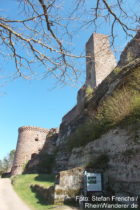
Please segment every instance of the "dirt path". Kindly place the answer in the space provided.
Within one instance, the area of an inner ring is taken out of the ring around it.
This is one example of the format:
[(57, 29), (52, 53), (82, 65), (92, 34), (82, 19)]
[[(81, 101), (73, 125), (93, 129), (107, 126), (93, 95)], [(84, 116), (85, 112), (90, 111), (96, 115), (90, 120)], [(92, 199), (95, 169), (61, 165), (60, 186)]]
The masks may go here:
[[(2, 179), (0, 177), (0, 210), (31, 210), (18, 196), (14, 190), (11, 184), (11, 183), (10, 179), (6, 178)], [(58, 206), (60, 207), (55, 207), (51, 209), (53, 210), (75, 210), (77, 209), (66, 206)]]
[(17, 195), (13, 189), (11, 183), (10, 179), (6, 178), (2, 179), (0, 179), (0, 210), (30, 210)]

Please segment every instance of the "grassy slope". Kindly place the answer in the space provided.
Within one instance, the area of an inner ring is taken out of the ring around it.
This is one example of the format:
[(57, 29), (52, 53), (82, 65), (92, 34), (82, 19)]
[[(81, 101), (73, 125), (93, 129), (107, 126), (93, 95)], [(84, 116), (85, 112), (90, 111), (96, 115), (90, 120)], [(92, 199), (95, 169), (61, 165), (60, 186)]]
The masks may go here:
[[(30, 186), (33, 185), (37, 184), (42, 186), (44, 187), (48, 187), (53, 185), (54, 184), (52, 176), (41, 174), (43, 175), (33, 174), (27, 174), (25, 175), (19, 175), (12, 178), (12, 182), (15, 190), (20, 197), (25, 201), (30, 208), (30, 209), (35, 210), (44, 210), (51, 209), (55, 208), (55, 206), (49, 205), (44, 205), (39, 203), (37, 198), (36, 197), (35, 193), (32, 192)], [(67, 206), (62, 206), (58, 207), (58, 205), (56, 209), (61, 210), (67, 209)], [(124, 210), (122, 209), (121, 209), (119, 210)], [(70, 209), (69, 207), (68, 209)], [(76, 207), (75, 209), (77, 209)], [(113, 210), (112, 208), (111, 210)], [(128, 208), (127, 210), (129, 210)]]
[(20, 197), (24, 200), (31, 209), (40, 210), (45, 210), (51, 207), (50, 205), (45, 206), (45, 201), (43, 204), (43, 199), (41, 203), (37, 198), (35, 193), (31, 190), (30, 186), (33, 185), (37, 184), (42, 186), (44, 187), (48, 187), (53, 185), (54, 184), (54, 180), (52, 176), (43, 174), (42, 175), (34, 174), (27, 174), (25, 175), (19, 175), (12, 178), (12, 182), (15, 190)]
[[(135, 125), (139, 123), (140, 123), (140, 67), (136, 67), (130, 74), (126, 76), (121, 87), (113, 91), (111, 95), (107, 96), (99, 105), (96, 109), (96, 112), (92, 110), (90, 118), (88, 121), (78, 127), (68, 138), (68, 150), (72, 151), (71, 150), (76, 147), (85, 146), (87, 143), (92, 141), (98, 138), (109, 130), (115, 127), (119, 126), (124, 127), (130, 125)], [(93, 120), (92, 117), (92, 111), (94, 114)]]

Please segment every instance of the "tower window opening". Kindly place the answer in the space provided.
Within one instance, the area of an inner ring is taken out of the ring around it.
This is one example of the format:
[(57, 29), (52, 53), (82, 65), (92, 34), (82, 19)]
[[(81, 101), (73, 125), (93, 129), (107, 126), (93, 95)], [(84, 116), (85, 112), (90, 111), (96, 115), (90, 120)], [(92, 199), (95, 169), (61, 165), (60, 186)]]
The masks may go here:
[(39, 141), (39, 139), (37, 138), (35, 138), (35, 141)]

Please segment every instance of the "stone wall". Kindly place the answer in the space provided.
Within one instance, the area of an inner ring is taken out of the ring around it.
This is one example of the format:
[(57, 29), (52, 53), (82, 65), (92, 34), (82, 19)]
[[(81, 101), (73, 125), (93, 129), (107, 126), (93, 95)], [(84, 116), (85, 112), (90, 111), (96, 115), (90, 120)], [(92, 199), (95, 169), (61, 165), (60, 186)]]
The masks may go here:
[(83, 178), (84, 168), (82, 167), (77, 167), (70, 170), (62, 171), (59, 174), (59, 183), (56, 184), (54, 190), (54, 202), (57, 203), (62, 203), (72, 199), (75, 200), (76, 195), (79, 195), (81, 190)]
[[(82, 124), (87, 120), (91, 118), (93, 118), (100, 103), (107, 97), (112, 94), (114, 90), (121, 88), (121, 87), (125, 82), (128, 75), (132, 73), (135, 69), (139, 68), (140, 64), (140, 59), (138, 58), (136, 59), (127, 65), (120, 68), (116, 67), (108, 76), (98, 87), (94, 92), (93, 96), (90, 100), (90, 101), (84, 103), (80, 110), (78, 115), (73, 115), (73, 111), (71, 111), (66, 115), (64, 117), (62, 122), (60, 126), (60, 130), (58, 138), (57, 145), (59, 145), (65, 143), (68, 138), (67, 138), (74, 130), (78, 128), (78, 126)], [(119, 72), (118, 70), (119, 68)]]
[[(91, 142), (84, 147), (81, 147), (73, 149), (67, 163), (69, 169), (77, 167), (85, 167), (89, 165), (96, 170), (99, 168), (104, 170), (104, 175), (105, 175), (109, 187), (113, 190), (117, 192), (128, 192), (134, 194), (140, 195), (140, 179), (139, 181), (140, 173), (140, 167), (139, 163), (140, 157), (140, 130), (136, 131), (133, 126), (129, 126), (128, 128), (124, 129), (119, 128), (113, 129), (108, 132), (99, 138)], [(103, 159), (99, 157), (104, 157), (105, 155), (108, 156), (108, 162), (106, 167), (105, 165), (105, 171), (102, 163)], [(100, 158), (100, 163), (96, 164)]]
[(120, 60), (118, 64), (120, 66), (126, 65), (130, 62), (139, 57), (140, 57), (140, 32), (138, 32), (135, 36), (127, 45), (123, 51), (121, 55)]
[(40, 152), (33, 155), (32, 156), (30, 160), (28, 162), (25, 169), (24, 168), (24, 173), (49, 173), (53, 171), (54, 169), (54, 162), (56, 150), (56, 142), (58, 135), (58, 129), (53, 128), (51, 129), (50, 129), (46, 137), (46, 140)]
[[(139, 36), (139, 32), (134, 39), (128, 45), (120, 57), (124, 59), (118, 65), (107, 77), (95, 90), (92, 98), (88, 102), (84, 101), (83, 106), (80, 111), (78, 115), (73, 115), (73, 111), (69, 112), (63, 119), (62, 123), (60, 127), (60, 131), (58, 139), (59, 150), (57, 154), (56, 161), (57, 169), (62, 171), (63, 170), (71, 170), (77, 167), (86, 167), (89, 163), (95, 170), (98, 169), (97, 165), (101, 167), (104, 172), (106, 187), (111, 188), (109, 189), (115, 193), (119, 193), (123, 192), (128, 193), (128, 195), (140, 195), (140, 183), (139, 179), (140, 175), (140, 168), (139, 164), (140, 156), (140, 132), (139, 130), (140, 124), (136, 124), (135, 122), (131, 122), (129, 126), (119, 127), (119, 126), (107, 132), (99, 138), (89, 143), (85, 146), (75, 148), (70, 152), (66, 151), (66, 146), (69, 140), (69, 136), (73, 134), (77, 128), (86, 121), (88, 122), (91, 118), (96, 121), (95, 117), (98, 107), (103, 104), (104, 100), (111, 96), (117, 91), (123, 89), (129, 80), (135, 91), (135, 85), (136, 79), (133, 78), (132, 74), (136, 71), (138, 78), (139, 76), (140, 62), (139, 51), (140, 53)], [(108, 161), (107, 166), (103, 166), (101, 161), (99, 164), (99, 162), (104, 156), (108, 157)], [(130, 63), (126, 58), (131, 50), (133, 55)], [(61, 188), (69, 186), (69, 181), (67, 185), (67, 183), (60, 184)], [(137, 89), (139, 90), (138, 86), (139, 80), (137, 80)], [(120, 104), (120, 110), (122, 105), (124, 103)], [(67, 178), (67, 174), (65, 171), (65, 175)], [(66, 179), (62, 176), (64, 180)], [(138, 42), (136, 45), (136, 41)]]
[[(59, 183), (55, 187), (55, 200), (65, 200), (66, 197), (69, 198), (72, 192), (74, 196), (80, 188), (81, 176), (83, 172), (79, 167), (86, 167), (90, 163), (93, 169), (98, 169), (97, 164), (104, 173), (106, 186), (110, 187), (110, 189), (116, 193), (122, 192), (126, 192), (131, 194), (135, 193), (140, 195), (140, 180), (139, 182), (140, 172), (139, 160), (140, 158), (140, 131), (135, 129), (136, 125), (131, 125), (128, 127), (123, 128), (117, 127), (107, 132), (99, 138), (82, 147), (76, 148), (69, 152), (66, 148), (68, 137), (81, 125), (87, 120), (95, 119), (95, 115), (99, 105), (103, 103), (104, 99), (113, 94), (113, 92), (123, 87), (128, 78), (134, 70), (140, 68), (139, 50), (137, 48), (134, 58), (138, 58), (129, 63), (125, 62), (121, 64), (110, 73), (95, 90), (92, 98), (88, 102), (84, 100), (84, 101), (73, 108), (63, 119), (57, 141), (56, 171), (60, 171), (60, 178)], [(12, 174), (21, 173), (26, 162), (30, 159), (33, 153), (39, 153), (41, 148), (43, 148), (46, 141), (46, 137), (48, 134), (48, 130), (40, 129), (32, 127), (23, 127), (19, 129), (19, 136), (14, 164), (12, 171)], [(105, 51), (109, 56), (108, 60), (102, 55), (103, 51), (100, 50), (100, 54), (94, 55), (95, 60), (99, 56), (101, 56), (100, 62), (86, 61), (93, 65), (94, 63), (95, 70), (99, 78), (101, 73), (102, 80), (106, 73), (106, 65), (110, 67), (115, 64), (115, 60), (110, 50)], [(108, 46), (108, 41), (106, 36), (98, 36), (95, 35), (90, 38), (89, 44), (92, 39), (91, 51), (94, 43), (95, 52), (97, 52), (99, 47), (98, 38), (102, 39), (105, 37), (104, 46)], [(97, 86), (101, 81), (100, 79), (95, 81), (95, 77), (93, 78), (94, 84), (90, 80), (91, 76), (88, 71), (86, 84), (95, 85), (96, 81)], [(108, 156), (108, 161), (106, 166), (102, 166), (101, 157)], [(128, 49), (122, 54), (124, 61), (127, 60), (127, 52), (129, 52), (129, 48), (125, 48)], [(50, 150), (46, 143), (46, 150), (50, 151), (50, 155), (55, 149), (55, 145)], [(93, 42), (96, 36), (97, 41), (97, 45)], [(39, 137), (40, 142), (35, 139)], [(132, 44), (133, 40), (130, 45), (133, 50)], [(140, 45), (138, 44), (139, 49), (140, 49)], [(104, 62), (105, 64), (103, 69)], [(61, 171), (66, 170), (68, 171)]]
[(23, 172), (26, 165), (31, 158), (33, 154), (39, 154), (42, 149), (46, 141), (46, 137), (49, 131), (50, 130), (36, 127), (26, 126), (22, 126), (24, 127), (20, 127), (18, 131), (19, 132), (18, 137), (18, 139), (16, 151), (13, 165), (11, 173), (13, 175), (17, 174), (21, 174)]
[[(73, 149), (67, 160), (67, 170), (59, 172), (59, 176), (60, 174), (59, 183), (55, 187), (54, 194), (55, 202), (64, 202), (71, 199), (75, 199), (76, 195), (80, 195), (81, 191), (83, 188), (83, 176), (84, 170), (91, 169), (96, 172), (101, 172), (103, 175), (103, 191), (104, 195), (113, 195), (118, 194), (130, 196), (140, 195), (140, 179), (139, 181), (140, 173), (140, 167), (139, 163), (140, 157), (140, 130), (135, 130), (133, 125), (126, 128), (122, 128), (118, 127), (111, 130), (97, 139), (89, 143), (85, 146)], [(134, 125), (139, 128), (140, 124)]]
[(108, 36), (103, 34), (98, 34), (94, 33), (96, 34), (92, 34), (90, 38), (86, 44), (86, 79), (85, 83), (80, 89), (78, 92), (77, 97), (77, 105), (71, 110), (62, 118), (62, 123), (66, 124), (70, 124), (76, 117), (80, 116), (84, 106), (86, 102), (86, 89), (89, 87), (94, 89), (98, 87), (101, 82), (108, 76), (116, 65), (116, 62), (115, 57), (112, 51), (111, 52)]

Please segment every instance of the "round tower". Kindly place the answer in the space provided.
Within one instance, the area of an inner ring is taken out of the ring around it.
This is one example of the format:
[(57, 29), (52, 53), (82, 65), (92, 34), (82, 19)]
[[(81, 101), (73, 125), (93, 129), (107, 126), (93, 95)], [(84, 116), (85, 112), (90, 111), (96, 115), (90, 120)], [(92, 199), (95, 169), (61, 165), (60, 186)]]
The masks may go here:
[(23, 126), (18, 129), (18, 138), (16, 150), (13, 166), (11, 172), (12, 175), (21, 174), (22, 174), (26, 165), (31, 158), (33, 154), (38, 154), (42, 149), (46, 140), (46, 137), (49, 131), (50, 130), (42, 128), (30, 126)]

